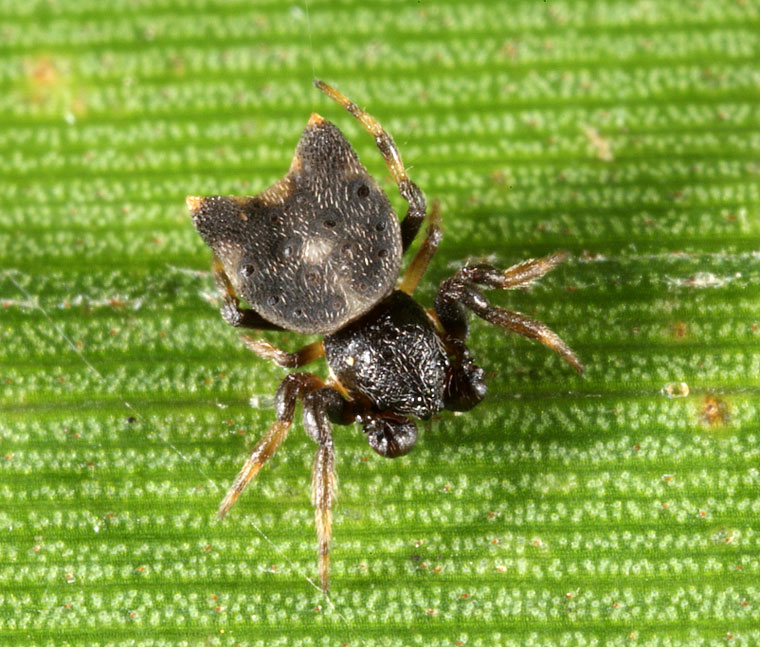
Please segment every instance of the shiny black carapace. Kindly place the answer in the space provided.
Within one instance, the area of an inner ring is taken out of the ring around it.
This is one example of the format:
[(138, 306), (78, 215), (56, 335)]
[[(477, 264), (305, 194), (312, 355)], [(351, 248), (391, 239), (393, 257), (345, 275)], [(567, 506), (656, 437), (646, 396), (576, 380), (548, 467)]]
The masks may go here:
[[(326, 382), (307, 372), (290, 373), (282, 382), (275, 397), (276, 421), (256, 446), (220, 506), (219, 517), (224, 516), (253, 477), (283, 441), (292, 422), (297, 401), (302, 400), (304, 429), (318, 445), (312, 476), (321, 587), (327, 592), (329, 584), (329, 549), (336, 478), (331, 424), (361, 424), (371, 447), (384, 457), (400, 457), (411, 450), (418, 436), (414, 418), (427, 419), (443, 409), (466, 411), (478, 404), (487, 393), (483, 370), (475, 365), (465, 344), (468, 333), (467, 310), (491, 323), (546, 344), (582, 373), (583, 365), (570, 348), (546, 326), (522, 314), (490, 305), (478, 286), (493, 289), (523, 288), (549, 271), (566, 256), (558, 253), (501, 270), (485, 264), (467, 265), (440, 284), (433, 309), (424, 309), (411, 296), (441, 240), (440, 213), (434, 203), (425, 238), (397, 286), (403, 253), (409, 248), (426, 216), (425, 196), (407, 175), (394, 141), (377, 121), (327, 84), (317, 80), (314, 85), (352, 114), (373, 137), (402, 196), (409, 204), (406, 216), (400, 223), (380, 185), (371, 177), (342, 133), (319, 115), (312, 115), (301, 137), (288, 173), (267, 190), (253, 197), (218, 196), (186, 198), (196, 230), (213, 251), (213, 271), (223, 299), (222, 317), (233, 326), (259, 330), (285, 330), (325, 336), (291, 354), (266, 342), (243, 335), (243, 342), (254, 352), (287, 368), (298, 368), (325, 355), (331, 378)], [(251, 306), (240, 308), (239, 296)]]

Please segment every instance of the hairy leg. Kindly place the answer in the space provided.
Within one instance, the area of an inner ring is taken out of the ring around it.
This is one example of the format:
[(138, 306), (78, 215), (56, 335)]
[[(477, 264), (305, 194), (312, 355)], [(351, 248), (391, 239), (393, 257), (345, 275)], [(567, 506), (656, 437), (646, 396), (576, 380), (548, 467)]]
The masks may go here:
[(323, 383), (318, 377), (307, 373), (295, 373), (287, 376), (280, 385), (275, 397), (275, 407), (277, 414), (277, 420), (255, 447), (243, 466), (219, 507), (218, 512), (219, 518), (223, 518), (249, 483), (256, 475), (261, 468), (271, 457), (285, 438), (292, 423), (297, 399), (305, 393), (322, 387)]
[(449, 335), (456, 339), (465, 340), (468, 334), (466, 315), (468, 309), (484, 320), (521, 335), (539, 341), (563, 357), (577, 372), (582, 373), (584, 368), (580, 360), (561, 338), (542, 323), (523, 314), (491, 305), (476, 285), (500, 289), (509, 289), (525, 287), (545, 274), (565, 258), (567, 254), (559, 253), (544, 258), (523, 262), (503, 271), (488, 265), (475, 265), (462, 268), (454, 276), (441, 283), (435, 302), (435, 310), (441, 324)]
[(321, 587), (326, 593), (329, 589), (329, 571), (332, 513), (332, 509), (336, 494), (337, 477), (335, 470), (335, 455), (330, 421), (345, 424), (352, 422), (354, 417), (350, 414), (350, 404), (343, 399), (338, 392), (330, 388), (323, 388), (307, 394), (304, 399), (303, 422), (306, 431), (318, 445), (312, 469), (312, 502), (314, 507), (318, 546), (318, 561)]
[(307, 364), (318, 359), (324, 355), (324, 348), (321, 341), (314, 342), (303, 347), (293, 353), (285, 351), (263, 340), (253, 338), (247, 335), (239, 336), (247, 348), (261, 357), (272, 361), (280, 366), (290, 368), (297, 368)]
[(428, 265), (435, 253), (442, 238), (440, 204), (437, 200), (433, 202), (428, 225), (426, 231), (426, 237), (404, 274), (399, 287), (400, 290), (410, 295), (414, 292)]
[(415, 237), (426, 215), (426, 207), (424, 195), (417, 185), (408, 178), (399, 152), (391, 136), (383, 128), (377, 120), (360, 108), (341, 93), (323, 81), (315, 80), (314, 85), (344, 108), (357, 119), (366, 130), (374, 137), (376, 144), (382, 155), (393, 179), (396, 183), (401, 196), (406, 200), (409, 206), (406, 216), (401, 224), (402, 242), (403, 251), (406, 251)]
[(507, 289), (524, 288), (542, 277), (567, 258), (567, 252), (559, 252), (537, 259), (530, 259), (512, 266), (505, 270), (501, 270), (490, 265), (482, 264), (468, 265), (457, 271), (453, 278), (459, 279), (494, 289)]
[(312, 473), (312, 500), (315, 510), (315, 524), (318, 542), (318, 559), (321, 587), (326, 593), (329, 588), (329, 562), (333, 503), (335, 499), (336, 482), (334, 449), (332, 439), (331, 422), (338, 424), (350, 424), (354, 419), (351, 405), (334, 389), (325, 387), (319, 377), (306, 373), (294, 373), (287, 376), (278, 389), (275, 404), (278, 419), (256, 446), (242, 468), (221, 504), (218, 513), (219, 517), (223, 518), (249, 483), (284, 440), (293, 420), (296, 404), (299, 399), (303, 401), (303, 421), (306, 432), (318, 445)]

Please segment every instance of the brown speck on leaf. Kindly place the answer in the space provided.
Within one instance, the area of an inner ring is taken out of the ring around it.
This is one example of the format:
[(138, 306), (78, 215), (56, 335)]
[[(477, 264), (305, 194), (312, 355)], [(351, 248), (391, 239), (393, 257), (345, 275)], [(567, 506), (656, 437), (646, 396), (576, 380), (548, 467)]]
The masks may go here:
[(490, 178), (494, 184), (501, 186), (505, 184), (507, 176), (504, 172), (499, 170), (494, 170), (491, 174)]
[(56, 67), (51, 58), (45, 57), (26, 63), (27, 71), (31, 79), (36, 83), (42, 85), (51, 85), (57, 82), (60, 77), (59, 72)]
[(713, 427), (725, 424), (729, 421), (730, 417), (728, 404), (723, 400), (714, 395), (709, 395), (704, 398), (700, 411), (700, 416), (703, 422), (709, 426)]
[(688, 336), (688, 325), (682, 321), (677, 321), (672, 326), (672, 330), (673, 336), (677, 339), (683, 339)]
[(500, 49), (500, 53), (507, 57), (511, 59), (515, 59), (518, 54), (518, 49), (515, 43), (509, 40), (504, 43)]

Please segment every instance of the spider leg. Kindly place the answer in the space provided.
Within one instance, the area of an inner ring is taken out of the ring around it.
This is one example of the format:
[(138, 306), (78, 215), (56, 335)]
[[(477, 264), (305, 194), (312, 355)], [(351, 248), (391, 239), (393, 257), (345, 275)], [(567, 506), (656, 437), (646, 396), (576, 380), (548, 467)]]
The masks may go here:
[(314, 507), (318, 546), (318, 562), (321, 587), (324, 592), (329, 591), (329, 570), (332, 515), (332, 507), (335, 499), (337, 479), (335, 468), (335, 455), (330, 421), (340, 424), (348, 424), (353, 421), (350, 403), (344, 400), (338, 392), (331, 388), (322, 388), (307, 394), (304, 398), (303, 421), (306, 432), (318, 445), (312, 469), (312, 502)]
[(433, 203), (428, 224), (426, 231), (426, 236), (403, 276), (398, 289), (410, 295), (414, 292), (428, 265), (435, 253), (442, 238), (440, 204), (436, 199)]
[(479, 264), (466, 266), (457, 271), (455, 278), (496, 289), (511, 289), (527, 287), (534, 281), (539, 279), (567, 258), (567, 252), (557, 252), (548, 256), (537, 259), (530, 259), (512, 266), (505, 270), (501, 270), (486, 264)]
[(288, 375), (281, 383), (275, 397), (275, 407), (278, 419), (254, 448), (251, 454), (244, 464), (220, 505), (218, 512), (219, 518), (223, 518), (249, 483), (256, 475), (261, 468), (274, 453), (285, 438), (292, 423), (297, 399), (306, 391), (321, 388), (323, 383), (318, 377), (307, 373), (294, 373)]
[(343, 107), (358, 120), (361, 124), (374, 138), (375, 142), (383, 157), (390, 173), (397, 185), (399, 192), (409, 205), (407, 213), (401, 224), (402, 244), (403, 250), (406, 251), (418, 232), (426, 214), (426, 205), (424, 195), (417, 185), (408, 178), (399, 152), (391, 136), (383, 128), (377, 120), (357, 106), (341, 93), (326, 83), (320, 80), (315, 80), (314, 85), (329, 97)]
[(307, 364), (318, 359), (324, 355), (324, 348), (321, 341), (317, 341), (307, 345), (292, 353), (283, 350), (263, 340), (254, 338), (248, 335), (241, 335), (240, 338), (247, 348), (261, 357), (272, 361), (280, 366), (290, 368), (297, 368)]
[(218, 257), (214, 253), (212, 264), (212, 270), (215, 281), (223, 301), (221, 312), (223, 318), (230, 326), (261, 330), (283, 330), (283, 328), (266, 320), (253, 309), (240, 309), (239, 300), (233, 286)]
[(307, 373), (294, 373), (287, 376), (280, 385), (274, 401), (278, 419), (256, 446), (239, 473), (220, 506), (218, 516), (223, 518), (249, 483), (284, 440), (293, 420), (297, 400), (303, 400), (303, 419), (305, 430), (318, 444), (312, 475), (312, 499), (315, 510), (315, 523), (318, 541), (318, 558), (321, 587), (326, 593), (329, 589), (329, 550), (331, 537), (332, 511), (336, 487), (335, 459), (330, 421), (340, 424), (351, 424), (355, 417), (351, 403), (345, 401), (337, 390), (324, 386), (321, 378)]
[(487, 265), (475, 265), (462, 268), (452, 277), (446, 280), (440, 285), (435, 302), (435, 310), (439, 320), (448, 334), (455, 339), (466, 340), (468, 333), (466, 310), (470, 310), (482, 319), (528, 338), (537, 340), (556, 352), (580, 373), (584, 370), (582, 362), (562, 339), (544, 324), (521, 313), (491, 305), (475, 284), (491, 288), (508, 289), (524, 287), (549, 271), (566, 256), (562, 253), (539, 259), (524, 262), (502, 271)]

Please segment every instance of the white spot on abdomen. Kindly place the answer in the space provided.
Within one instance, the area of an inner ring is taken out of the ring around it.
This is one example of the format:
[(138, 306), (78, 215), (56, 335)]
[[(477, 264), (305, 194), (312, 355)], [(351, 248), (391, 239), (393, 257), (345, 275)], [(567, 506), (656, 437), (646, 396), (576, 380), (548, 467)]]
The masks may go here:
[(315, 238), (305, 241), (301, 254), (303, 261), (309, 264), (319, 265), (328, 257), (332, 250), (333, 246), (332, 242), (323, 238)]

